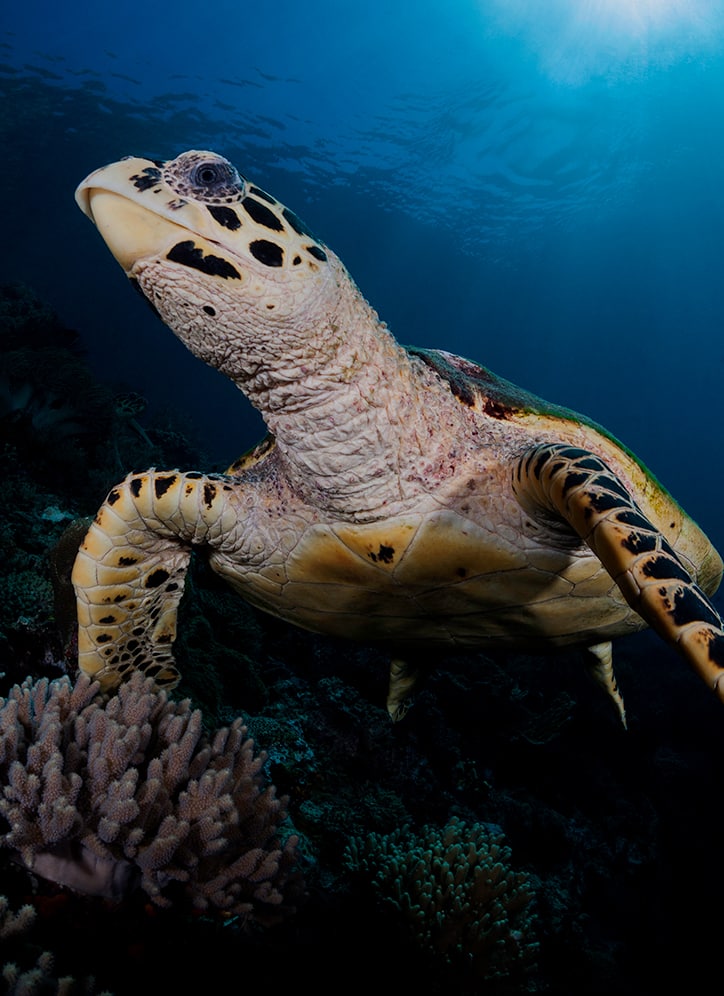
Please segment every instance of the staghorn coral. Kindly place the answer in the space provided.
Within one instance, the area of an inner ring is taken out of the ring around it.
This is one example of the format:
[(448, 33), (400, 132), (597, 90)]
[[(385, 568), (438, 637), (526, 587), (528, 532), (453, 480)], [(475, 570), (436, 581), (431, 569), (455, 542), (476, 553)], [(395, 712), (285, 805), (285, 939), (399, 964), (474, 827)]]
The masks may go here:
[(501, 834), (480, 823), (468, 825), (454, 817), (442, 828), (425, 826), (418, 836), (404, 828), (387, 835), (374, 834), (352, 840), (345, 850), (345, 863), (354, 872), (361, 873), (383, 905), (399, 914), (422, 947), (442, 956), (447, 963), (478, 981), (505, 983), (520, 978), (533, 966), (538, 946), (533, 936), (535, 918), (531, 909), (532, 889), (527, 875), (513, 871), (510, 865), (511, 853)]
[(277, 798), (274, 787), (260, 785), (264, 753), (254, 755), (254, 746), (240, 720), (208, 737), (202, 731), (200, 711), (191, 711), (188, 701), (176, 702), (154, 687), (152, 680), (136, 675), (106, 702), (95, 684), (82, 676), (74, 686), (67, 678), (17, 684), (0, 704), (0, 817), (7, 825), (0, 842), (38, 875), (89, 894), (120, 898), (139, 885), (155, 904), (165, 906), (184, 898), (200, 909), (210, 909), (269, 924), (292, 910), (289, 901), (299, 886), (293, 871), (297, 840), (293, 836), (281, 844), (278, 831), (286, 815), (284, 799)]

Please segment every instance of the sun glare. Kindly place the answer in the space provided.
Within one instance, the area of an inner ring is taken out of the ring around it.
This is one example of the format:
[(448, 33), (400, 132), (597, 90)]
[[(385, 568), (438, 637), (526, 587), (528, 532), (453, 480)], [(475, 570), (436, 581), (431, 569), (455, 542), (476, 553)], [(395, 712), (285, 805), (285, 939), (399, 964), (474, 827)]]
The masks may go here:
[(717, 0), (481, 0), (481, 9), (492, 19), (496, 29), (519, 38), (535, 52), (544, 71), (559, 82), (578, 83), (596, 76), (618, 75), (671, 64), (681, 59), (695, 57), (721, 43), (724, 24), (724, 4)]
[(571, 7), (590, 22), (591, 27), (632, 39), (644, 37), (654, 42), (664, 39), (667, 34), (682, 31), (685, 36), (695, 35), (702, 37), (708, 34), (714, 20), (713, 16), (719, 5), (709, 0), (578, 0)]

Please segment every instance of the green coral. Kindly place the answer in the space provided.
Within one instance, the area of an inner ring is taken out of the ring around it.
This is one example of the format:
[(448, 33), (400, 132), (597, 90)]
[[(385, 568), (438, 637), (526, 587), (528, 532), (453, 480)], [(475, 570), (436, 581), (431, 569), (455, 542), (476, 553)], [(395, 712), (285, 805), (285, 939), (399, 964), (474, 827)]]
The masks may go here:
[(473, 980), (500, 983), (514, 982), (518, 984), (535, 963), (538, 946), (534, 936), (535, 916), (532, 909), (533, 889), (528, 876), (511, 868), (511, 852), (502, 834), (481, 823), (467, 824), (454, 817), (443, 828), (424, 826), (418, 835), (405, 828), (386, 835), (373, 834), (352, 840), (344, 852), (347, 866), (364, 877), (383, 907), (396, 913), (421, 945)]
[(53, 602), (53, 594), (52, 587), (41, 565), (34, 569), (21, 570), (0, 576), (0, 626), (14, 625), (23, 620), (27, 622), (46, 619), (52, 614)]

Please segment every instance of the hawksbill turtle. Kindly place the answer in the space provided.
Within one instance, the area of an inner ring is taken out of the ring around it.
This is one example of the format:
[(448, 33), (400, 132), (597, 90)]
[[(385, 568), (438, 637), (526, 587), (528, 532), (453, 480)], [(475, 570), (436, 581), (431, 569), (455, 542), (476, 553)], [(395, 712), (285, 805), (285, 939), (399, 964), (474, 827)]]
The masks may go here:
[(136, 669), (169, 686), (180, 678), (172, 656), (178, 606), (193, 547), (205, 549), (210, 565), (252, 605), (308, 629), (388, 647), (391, 663), (388, 710), (398, 716), (417, 672), (416, 661), (427, 649), (534, 649), (580, 646), (625, 715), (612, 670), (611, 640), (649, 625), (678, 651), (718, 696), (724, 700), (724, 624), (708, 598), (719, 585), (723, 562), (705, 535), (638, 460), (601, 427), (574, 412), (547, 403), (466, 359), (438, 350), (402, 347), (378, 318), (336, 255), (291, 211), (213, 152), (190, 150), (167, 162), (130, 157), (95, 171), (77, 187), (76, 199), (136, 288), (193, 354), (230, 377), (262, 415), (270, 434), (221, 474), (157, 469), (132, 473), (109, 493), (78, 552), (72, 575), (78, 601), (79, 667), (109, 689)]

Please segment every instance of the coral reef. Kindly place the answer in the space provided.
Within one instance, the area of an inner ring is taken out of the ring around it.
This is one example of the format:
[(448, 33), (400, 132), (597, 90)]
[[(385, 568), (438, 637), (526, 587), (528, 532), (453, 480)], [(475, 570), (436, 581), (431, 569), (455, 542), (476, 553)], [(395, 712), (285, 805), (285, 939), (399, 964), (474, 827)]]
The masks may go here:
[(208, 738), (202, 733), (200, 713), (156, 690), (151, 681), (135, 676), (107, 701), (102, 700), (96, 684), (81, 676), (73, 687), (69, 679), (25, 681), (0, 702), (0, 815), (7, 828), (0, 836), (0, 846), (10, 848), (34, 873), (89, 894), (120, 898), (139, 886), (154, 903), (163, 906), (185, 899), (198, 909), (210, 909), (269, 924), (288, 914), (298, 882), (294, 872), (296, 837), (280, 842), (279, 833), (286, 814), (284, 800), (278, 799), (273, 786), (262, 788), (260, 773), (265, 755), (255, 753), (240, 721)]
[[(33, 941), (33, 928), (37, 920), (37, 911), (31, 904), (25, 904), (16, 911), (12, 909), (6, 896), (0, 895), (0, 941), (4, 957), (12, 956), (0, 966), (0, 973), (7, 996), (36, 996), (44, 993), (59, 996), (91, 996), (96, 992), (95, 979), (91, 976), (86, 976), (79, 980), (69, 975), (58, 976), (55, 972), (55, 956), (53, 952), (39, 948)], [(108, 991), (102, 991), (98, 996), (112, 996)]]
[(538, 948), (534, 935), (535, 916), (532, 909), (533, 890), (528, 876), (511, 868), (511, 853), (501, 833), (483, 824), (468, 824), (454, 817), (442, 829), (426, 825), (418, 835), (402, 828), (387, 835), (371, 834), (365, 839), (352, 839), (344, 854), (350, 870), (362, 873), (384, 908), (394, 910), (408, 925), (422, 947), (440, 955), (463, 975), (479, 981), (507, 983), (514, 979), (520, 993), (521, 977), (533, 966)]

